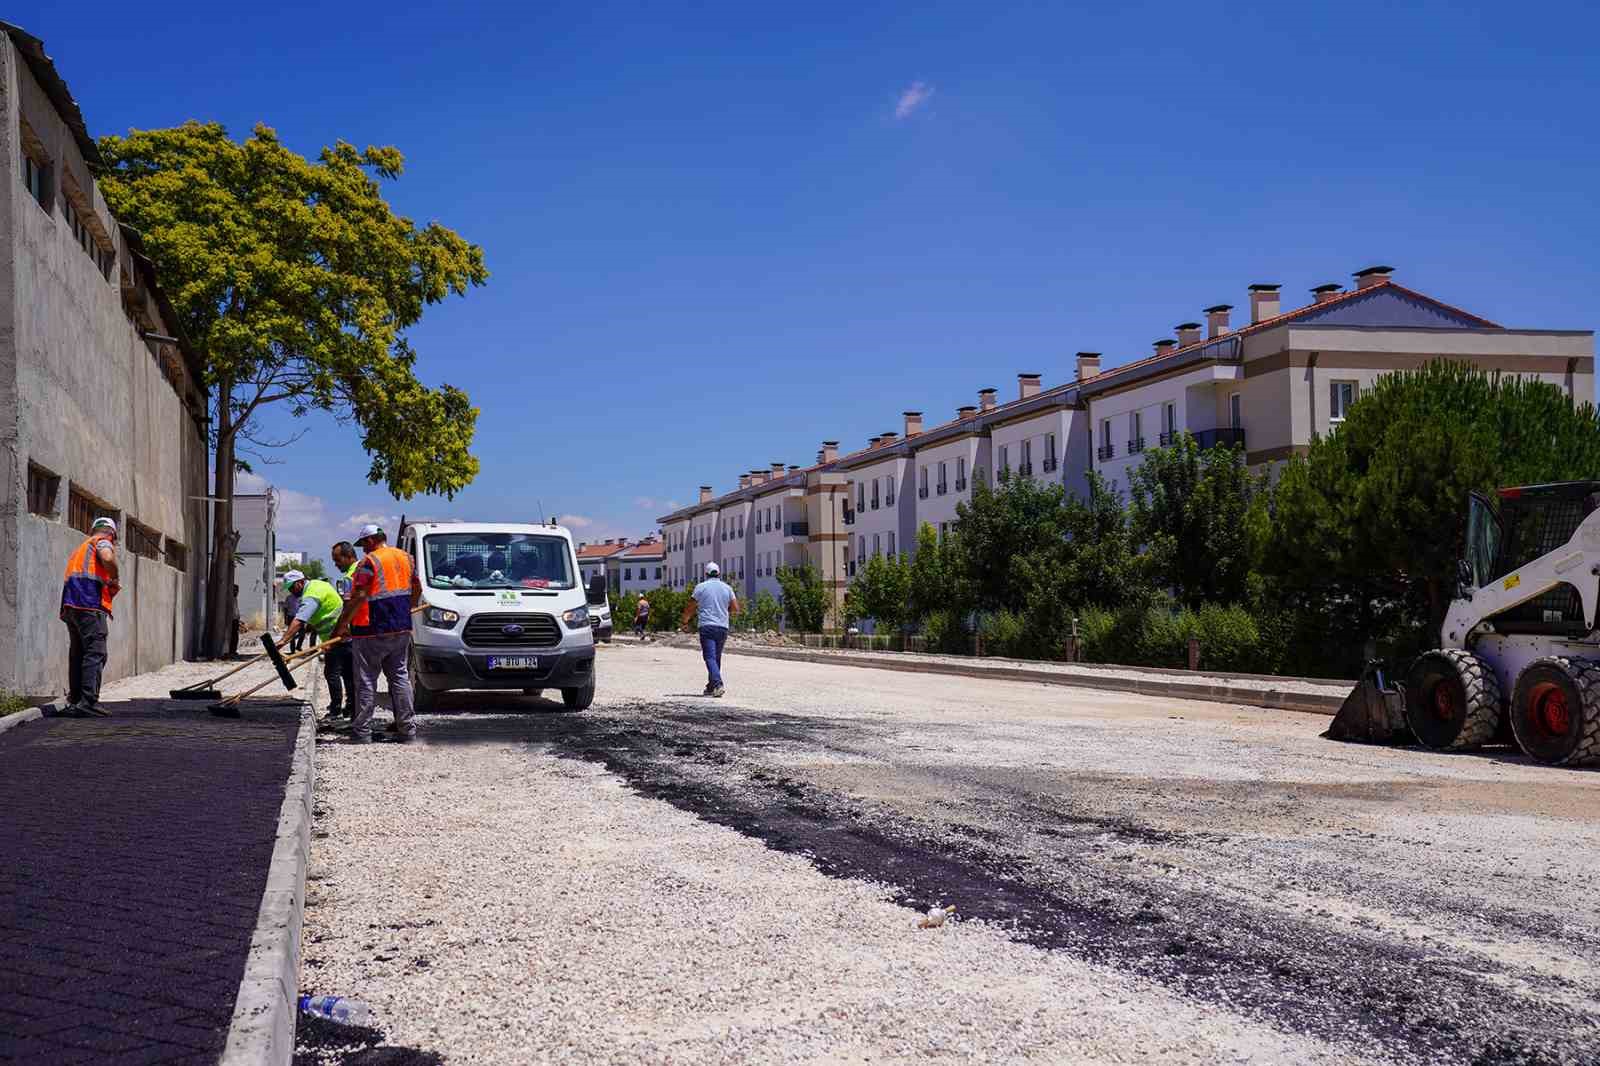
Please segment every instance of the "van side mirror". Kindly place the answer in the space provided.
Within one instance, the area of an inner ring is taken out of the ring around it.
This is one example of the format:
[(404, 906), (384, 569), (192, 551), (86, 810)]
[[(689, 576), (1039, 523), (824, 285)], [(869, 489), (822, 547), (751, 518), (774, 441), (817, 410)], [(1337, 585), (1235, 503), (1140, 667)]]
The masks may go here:
[(605, 605), (607, 599), (607, 582), (606, 577), (602, 572), (594, 575), (589, 584), (586, 597), (588, 605), (597, 606)]

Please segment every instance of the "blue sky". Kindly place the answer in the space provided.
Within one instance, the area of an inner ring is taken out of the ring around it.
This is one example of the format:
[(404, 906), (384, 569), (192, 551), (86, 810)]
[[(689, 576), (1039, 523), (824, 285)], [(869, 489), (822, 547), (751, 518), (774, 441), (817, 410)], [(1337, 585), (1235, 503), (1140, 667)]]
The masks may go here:
[(917, 408), (938, 423), (989, 384), (1010, 395), (1017, 370), (1042, 371), (1047, 386), (1069, 378), (1075, 350), (1103, 350), (1110, 365), (1147, 354), (1150, 343), (1215, 301), (1244, 305), (1249, 282), (1282, 282), (1287, 303), (1373, 262), (1395, 265), (1396, 279), (1507, 325), (1590, 330), (1600, 324), (1600, 138), (1594, 137), (1600, 107), (1599, 14), (1573, 5), (1253, 5), (731, 4), (329, 4), (116, 6), (92, 2), (41, 7), (23, 25), (44, 40), (97, 134), (208, 118), (241, 135), (262, 120), (307, 155), (335, 139), (400, 146), (409, 169), (387, 192), (399, 211), (453, 227), (486, 249), (491, 285), (433, 310), (412, 334), (424, 379), (463, 386), (479, 405), (480, 479), (454, 500), (395, 501), (368, 483), (356, 432), (313, 415), (306, 435), (261, 472), (285, 493), (280, 544), (321, 550), (361, 515), (425, 514), (513, 520), (567, 514), (581, 536), (640, 535), (704, 481), (726, 490), (742, 471), (774, 461), (809, 463), (823, 437), (855, 447)]

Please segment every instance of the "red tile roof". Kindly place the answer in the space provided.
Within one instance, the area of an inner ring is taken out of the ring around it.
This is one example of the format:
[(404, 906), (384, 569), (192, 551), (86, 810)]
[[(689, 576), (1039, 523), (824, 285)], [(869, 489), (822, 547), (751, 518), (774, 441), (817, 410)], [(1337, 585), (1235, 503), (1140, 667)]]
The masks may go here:
[(622, 557), (632, 558), (641, 557), (652, 558), (664, 555), (664, 543), (659, 540), (649, 540), (628, 547), (622, 554)]
[(628, 546), (620, 544), (607, 544), (601, 543), (585, 545), (578, 550), (578, 558), (581, 562), (602, 560), (624, 550)]

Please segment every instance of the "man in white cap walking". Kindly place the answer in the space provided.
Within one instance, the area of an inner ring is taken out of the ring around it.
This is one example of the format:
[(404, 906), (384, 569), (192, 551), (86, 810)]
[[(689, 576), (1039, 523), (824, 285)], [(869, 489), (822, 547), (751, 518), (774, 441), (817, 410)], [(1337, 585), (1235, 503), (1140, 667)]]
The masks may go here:
[(699, 621), (698, 631), (709, 678), (703, 694), (720, 698), (724, 693), (721, 663), (723, 649), (726, 642), (732, 617), (738, 615), (739, 603), (731, 586), (720, 580), (720, 567), (714, 561), (705, 565), (706, 578), (696, 585), (682, 615), (681, 624), (685, 626), (698, 611)]
[(104, 716), (108, 713), (99, 707), (101, 680), (107, 656), (108, 623), (112, 616), (112, 602), (120, 588), (118, 564), (116, 554), (117, 526), (112, 518), (100, 517), (93, 521), (89, 535), (73, 553), (66, 566), (60, 614), (69, 631), (68, 701), (59, 714), (70, 717)]
[(353, 571), (351, 593), (329, 638), (337, 638), (349, 634), (354, 644), (357, 704), (349, 735), (353, 743), (370, 742), (378, 673), (382, 672), (388, 682), (393, 720), (390, 730), (397, 740), (408, 741), (415, 737), (413, 690), (408, 668), (412, 637), (411, 610), (421, 599), (421, 587), (408, 553), (387, 545), (385, 532), (377, 524), (364, 525), (355, 541), (366, 553)]

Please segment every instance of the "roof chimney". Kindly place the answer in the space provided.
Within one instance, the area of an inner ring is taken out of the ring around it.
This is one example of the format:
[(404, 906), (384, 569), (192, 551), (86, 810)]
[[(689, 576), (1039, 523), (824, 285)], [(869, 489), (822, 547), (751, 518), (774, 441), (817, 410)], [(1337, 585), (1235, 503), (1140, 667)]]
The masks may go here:
[(786, 465), (782, 462), (773, 462), (771, 465), (771, 477), (775, 479), (783, 476)]
[(907, 439), (921, 434), (923, 430), (923, 416), (921, 412), (915, 411), (907, 411), (903, 413), (904, 423), (904, 435)]
[(791, 464), (788, 468), (789, 474), (794, 474), (800, 471), (801, 467), (797, 465)]
[(1218, 304), (1204, 309), (1207, 321), (1207, 338), (1215, 338), (1229, 331), (1229, 313), (1232, 309), (1232, 305)]
[(1153, 342), (1154, 353), (1158, 357), (1164, 356), (1169, 354), (1174, 350), (1177, 345), (1177, 341), (1170, 338), (1165, 338)]
[(1017, 376), (1018, 380), (1018, 400), (1029, 398), (1038, 394), (1041, 386), (1041, 374), (1028, 372), (1019, 372)]
[(898, 436), (892, 431), (887, 431), (879, 435), (879, 440), (880, 446), (886, 446), (895, 442)]
[(756, 470), (750, 474), (752, 486), (764, 484), (767, 480), (767, 471), (763, 470)]
[(1177, 342), (1180, 347), (1185, 347), (1199, 342), (1201, 338), (1201, 324), (1196, 322), (1186, 322), (1175, 327), (1177, 335)]
[(699, 487), (699, 503), (707, 503), (712, 497), (712, 487), (707, 485), (703, 485)]
[(985, 412), (992, 409), (996, 406), (996, 402), (997, 390), (993, 388), (984, 388), (979, 390), (979, 405), (981, 410)]
[(1342, 286), (1336, 283), (1328, 283), (1314, 287), (1310, 290), (1313, 295), (1314, 303), (1320, 304), (1340, 294)]
[(1077, 352), (1076, 357), (1076, 377), (1079, 382), (1096, 376), (1100, 373), (1101, 359), (1101, 353), (1095, 352)]
[(739, 489), (745, 489), (751, 486), (751, 475), (747, 473), (745, 474), (741, 474), (739, 478)]
[(1249, 286), (1252, 325), (1278, 315), (1280, 307), (1280, 284), (1258, 283)]
[(825, 464), (833, 463), (837, 460), (838, 454), (838, 441), (823, 441), (820, 456), (820, 461)]
[(964, 405), (959, 407), (957, 412), (958, 420), (964, 420), (973, 417), (977, 412), (977, 407), (970, 405)]
[(1358, 289), (1363, 289), (1391, 281), (1394, 267), (1381, 265), (1366, 268), (1355, 273)]

